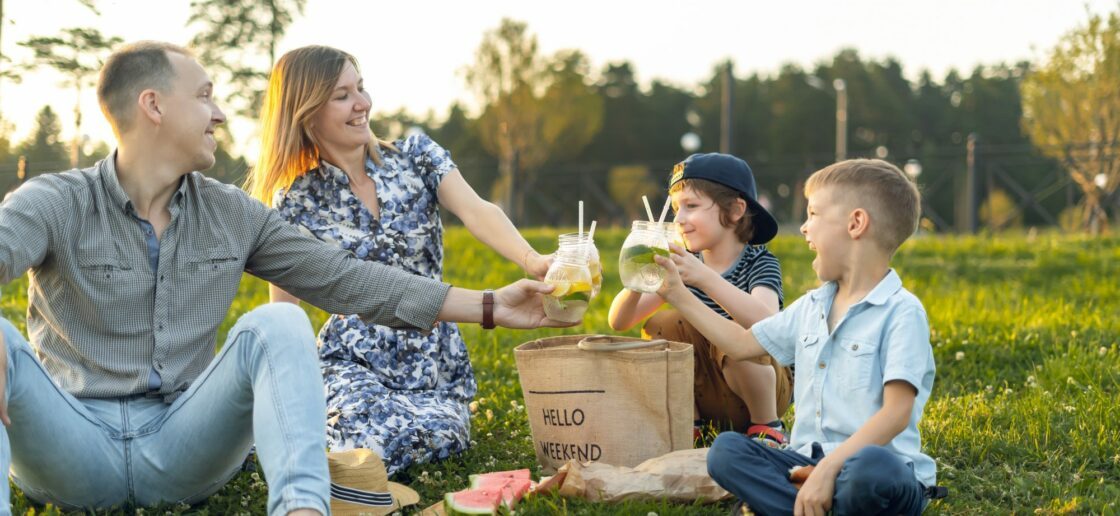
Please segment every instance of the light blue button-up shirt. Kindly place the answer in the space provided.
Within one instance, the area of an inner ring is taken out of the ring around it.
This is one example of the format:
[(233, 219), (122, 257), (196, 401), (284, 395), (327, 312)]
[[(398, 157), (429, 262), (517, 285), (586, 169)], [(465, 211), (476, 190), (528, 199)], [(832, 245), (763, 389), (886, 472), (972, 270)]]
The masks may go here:
[(765, 349), (783, 365), (797, 364), (794, 394), (797, 415), (791, 438), (791, 447), (809, 457), (812, 442), (819, 442), (827, 455), (866, 423), (883, 405), (883, 387), (887, 381), (901, 380), (910, 384), (918, 391), (908, 425), (886, 447), (912, 466), (918, 480), (928, 486), (935, 484), (936, 466), (933, 460), (921, 451), (921, 438), (917, 426), (933, 386), (935, 373), (927, 316), (921, 302), (903, 287), (893, 268), (866, 297), (849, 308), (830, 335), (826, 320), (837, 290), (836, 282), (829, 282), (803, 296), (783, 311), (752, 326), (752, 332)]

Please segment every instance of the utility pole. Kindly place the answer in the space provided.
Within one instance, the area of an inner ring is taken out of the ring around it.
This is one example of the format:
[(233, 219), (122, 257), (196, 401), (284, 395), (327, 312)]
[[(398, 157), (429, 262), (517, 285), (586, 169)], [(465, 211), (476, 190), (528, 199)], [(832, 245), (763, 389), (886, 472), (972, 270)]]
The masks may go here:
[(977, 151), (978, 135), (975, 133), (970, 133), (967, 138), (966, 180), (965, 189), (965, 225), (964, 229), (970, 234), (975, 234), (978, 229), (978, 202)]
[(837, 162), (845, 160), (847, 152), (847, 135), (848, 103), (846, 85), (845, 80), (837, 78), (833, 82), (833, 86), (836, 93), (836, 157)]
[(733, 96), (734, 84), (733, 67), (732, 63), (729, 59), (726, 64), (722, 75), (721, 118), (720, 152), (726, 154), (732, 154), (733, 128)]

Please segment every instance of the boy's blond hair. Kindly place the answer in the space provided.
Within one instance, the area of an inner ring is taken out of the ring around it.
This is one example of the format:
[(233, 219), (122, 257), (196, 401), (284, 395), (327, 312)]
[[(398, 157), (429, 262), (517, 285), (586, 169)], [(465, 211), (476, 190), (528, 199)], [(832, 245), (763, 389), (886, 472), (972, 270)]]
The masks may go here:
[(874, 223), (871, 227), (871, 237), (891, 254), (916, 231), (921, 213), (921, 196), (916, 186), (899, 168), (885, 161), (876, 159), (852, 159), (839, 162), (815, 172), (806, 182), (804, 192), (806, 197), (823, 188), (833, 188), (838, 202), (846, 202), (853, 208), (859, 207), (868, 211)]

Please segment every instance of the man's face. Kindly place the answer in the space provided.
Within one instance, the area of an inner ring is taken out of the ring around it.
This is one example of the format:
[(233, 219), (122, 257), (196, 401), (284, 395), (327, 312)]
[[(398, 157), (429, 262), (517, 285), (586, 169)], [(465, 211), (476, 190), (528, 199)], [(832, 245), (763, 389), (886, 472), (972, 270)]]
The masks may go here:
[(170, 90), (160, 94), (160, 107), (163, 115), (160, 127), (161, 138), (170, 144), (180, 159), (189, 164), (190, 170), (206, 170), (215, 164), (216, 141), (213, 134), (216, 126), (225, 122), (225, 116), (213, 101), (213, 84), (205, 71), (193, 58), (169, 51), (168, 55), (175, 73)]

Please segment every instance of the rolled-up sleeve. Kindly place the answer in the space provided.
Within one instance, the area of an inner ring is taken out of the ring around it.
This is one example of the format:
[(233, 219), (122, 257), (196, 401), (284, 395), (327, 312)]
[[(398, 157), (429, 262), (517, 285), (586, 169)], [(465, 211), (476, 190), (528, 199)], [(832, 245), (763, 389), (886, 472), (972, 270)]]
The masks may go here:
[(260, 233), (246, 264), (247, 271), (328, 312), (357, 315), (367, 322), (398, 328), (431, 329), (450, 289), (448, 284), (378, 263), (360, 260), (347, 251), (326, 244), (301, 232), (294, 226), (283, 220), (277, 212), (247, 197), (246, 202), (255, 203), (247, 208), (252, 217), (260, 219)]
[(60, 204), (58, 197), (61, 192), (57, 185), (51, 185), (47, 179), (31, 180), (9, 195), (0, 204), (0, 284), (4, 284), (22, 275), (30, 268), (40, 264), (45, 258), (50, 247), (50, 239), (59, 218), (52, 208)]
[(754, 324), (750, 330), (761, 345), (770, 355), (782, 365), (788, 366), (794, 362), (798, 313), (807, 303), (806, 298), (809, 296), (803, 296), (786, 309)]

